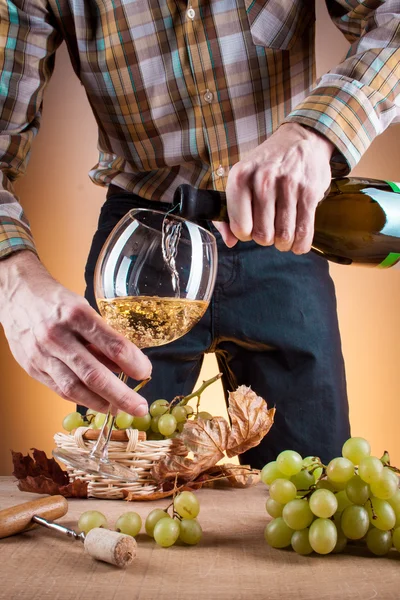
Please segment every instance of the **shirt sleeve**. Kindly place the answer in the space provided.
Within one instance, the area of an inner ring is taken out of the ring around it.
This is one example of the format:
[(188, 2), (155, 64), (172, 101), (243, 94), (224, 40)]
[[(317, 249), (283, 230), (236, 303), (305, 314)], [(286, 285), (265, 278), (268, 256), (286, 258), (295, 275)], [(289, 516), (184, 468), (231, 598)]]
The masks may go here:
[(62, 39), (51, 22), (51, 15), (47, 9), (46, 0), (32, 0), (28, 2), (21, 0), (0, 0), (0, 259), (15, 251), (26, 249), (36, 252), (28, 221), (14, 191), (13, 182), (25, 172), (29, 156), (32, 141), (38, 132), (42, 108), (43, 91), (54, 69), (54, 54)]
[(324, 75), (310, 95), (289, 114), (284, 122), (297, 122), (314, 129), (329, 139), (336, 147), (331, 163), (332, 173), (334, 177), (347, 175), (360, 159), (375, 138), (400, 117), (400, 5), (398, 0), (326, 0), (330, 15), (334, 23), (351, 43), (350, 49), (344, 61)]

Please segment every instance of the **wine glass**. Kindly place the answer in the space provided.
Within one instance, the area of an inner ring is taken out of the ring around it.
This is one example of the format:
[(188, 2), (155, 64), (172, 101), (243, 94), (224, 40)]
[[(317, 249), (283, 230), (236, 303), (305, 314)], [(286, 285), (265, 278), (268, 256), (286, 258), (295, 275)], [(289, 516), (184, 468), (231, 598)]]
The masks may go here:
[[(207, 308), (214, 288), (217, 266), (217, 249), (215, 237), (209, 231), (194, 223), (174, 215), (149, 209), (133, 209), (122, 218), (112, 231), (104, 245), (97, 261), (94, 277), (94, 289), (99, 311), (108, 324), (142, 349), (167, 344), (184, 335), (200, 320)], [(108, 459), (108, 445), (115, 419), (110, 408), (93, 449), (85, 454), (64, 449), (57, 449), (52, 453), (56, 458), (71, 467), (90, 473), (128, 481), (137, 480), (137, 472)], [(120, 379), (126, 383), (128, 377), (121, 372)], [(137, 386), (136, 390), (145, 385), (145, 380)]]

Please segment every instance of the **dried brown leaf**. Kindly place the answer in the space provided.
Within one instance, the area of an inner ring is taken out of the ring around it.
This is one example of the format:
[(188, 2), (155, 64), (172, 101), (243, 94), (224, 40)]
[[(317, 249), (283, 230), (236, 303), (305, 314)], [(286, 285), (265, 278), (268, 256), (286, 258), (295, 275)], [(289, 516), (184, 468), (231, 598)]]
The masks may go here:
[(12, 451), (12, 457), (14, 469), (13, 475), (18, 479), (23, 479), (29, 476), (33, 477), (42, 476), (49, 478), (59, 485), (67, 485), (69, 482), (69, 477), (67, 472), (63, 470), (53, 458), (49, 459), (43, 451), (35, 449), (32, 449), (33, 459), (29, 454), (24, 456), (22, 453)]
[[(244, 488), (252, 486), (260, 482), (260, 471), (256, 469), (251, 469), (251, 466), (238, 465), (227, 463), (219, 465), (215, 466), (219, 468), (219, 475), (226, 478), (231, 486), (237, 488)], [(216, 472), (212, 474), (216, 477)]]
[(205, 420), (200, 418), (194, 421), (188, 421), (178, 439), (186, 446), (187, 451), (193, 453), (193, 458), (175, 455), (170, 451), (166, 457), (156, 463), (152, 470), (152, 474), (156, 481), (163, 481), (173, 478), (177, 476), (187, 481), (192, 481), (201, 473), (211, 467), (223, 457), (229, 434), (229, 426), (225, 419), (221, 417), (215, 417), (210, 420)]
[(87, 483), (81, 480), (77, 479), (71, 482), (67, 472), (62, 470), (55, 460), (47, 458), (45, 452), (33, 448), (33, 458), (29, 455), (24, 456), (22, 453), (12, 451), (12, 457), (14, 468), (13, 475), (18, 479), (18, 488), (23, 491), (40, 494), (59, 495), (66, 497), (87, 498)]
[(229, 393), (229, 406), (228, 411), (231, 421), (231, 429), (226, 449), (227, 456), (231, 457), (242, 453), (258, 444), (268, 432), (272, 425), (274, 420), (275, 408), (268, 409), (267, 405), (264, 399), (258, 395), (249, 387), (242, 385), (235, 391)]

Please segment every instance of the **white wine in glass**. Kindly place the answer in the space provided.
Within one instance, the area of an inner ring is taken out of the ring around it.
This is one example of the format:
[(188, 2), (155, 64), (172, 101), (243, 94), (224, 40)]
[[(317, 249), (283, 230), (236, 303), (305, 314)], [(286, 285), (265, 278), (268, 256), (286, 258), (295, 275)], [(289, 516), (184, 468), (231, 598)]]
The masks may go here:
[[(217, 266), (217, 248), (215, 238), (210, 231), (182, 218), (154, 210), (137, 208), (130, 211), (115, 227), (105, 243), (97, 261), (94, 278), (94, 290), (100, 313), (108, 324), (142, 349), (167, 344), (183, 336), (201, 319), (207, 308), (214, 288)], [(53, 452), (54, 456), (67, 465), (84, 472), (127, 481), (134, 481), (138, 478), (135, 470), (108, 460), (108, 445), (115, 419), (110, 410), (92, 450), (86, 453), (58, 449)], [(120, 374), (121, 381), (127, 382), (127, 375)], [(140, 388), (145, 382), (135, 388)]]

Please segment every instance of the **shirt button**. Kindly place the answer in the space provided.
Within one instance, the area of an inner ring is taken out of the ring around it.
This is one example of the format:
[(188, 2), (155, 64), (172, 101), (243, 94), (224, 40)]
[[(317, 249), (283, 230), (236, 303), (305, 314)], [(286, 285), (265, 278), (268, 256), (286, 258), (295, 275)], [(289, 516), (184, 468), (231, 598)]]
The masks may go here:
[(216, 172), (217, 176), (219, 177), (223, 177), (225, 173), (225, 169), (224, 169), (221, 164), (217, 169)]
[(189, 8), (186, 13), (188, 18), (192, 20), (195, 18), (195, 12), (193, 8)]
[(205, 101), (208, 103), (210, 103), (212, 102), (214, 97), (213, 93), (209, 90), (207, 89), (203, 96)]

